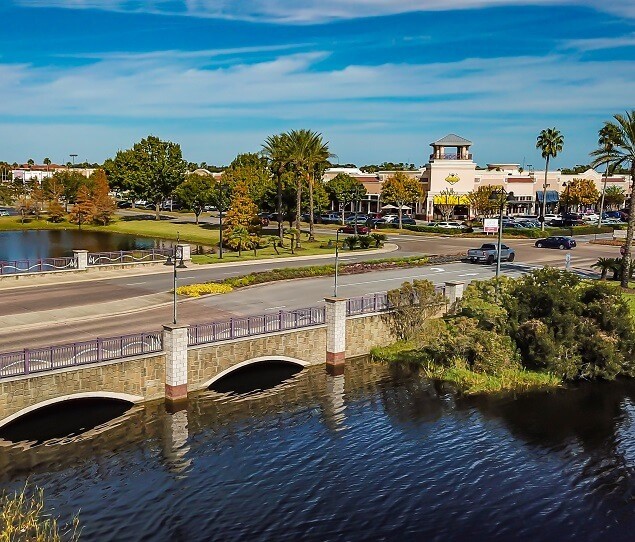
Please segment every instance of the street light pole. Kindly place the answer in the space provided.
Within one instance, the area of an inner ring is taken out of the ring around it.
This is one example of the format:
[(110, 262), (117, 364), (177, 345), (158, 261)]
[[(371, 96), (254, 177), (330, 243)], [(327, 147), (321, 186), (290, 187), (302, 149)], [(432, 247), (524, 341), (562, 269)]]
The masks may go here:
[(335, 262), (334, 285), (334, 297), (337, 298), (338, 292), (338, 273), (339, 251), (339, 238), (340, 228), (336, 232), (336, 237), (335, 258)]
[[(173, 267), (173, 324), (177, 325), (177, 269), (184, 269), (186, 266), (183, 261), (183, 251), (179, 244), (179, 237), (177, 233), (177, 244), (173, 248), (173, 255), (168, 257), (164, 265)], [(180, 259), (180, 262), (177, 264)]]
[(498, 279), (500, 274), (501, 254), (502, 241), (503, 219), (503, 212), (504, 202), (503, 198), (504, 188), (501, 187), (501, 192), (500, 196), (501, 198), (499, 220), (497, 250), (496, 275), (496, 279)]

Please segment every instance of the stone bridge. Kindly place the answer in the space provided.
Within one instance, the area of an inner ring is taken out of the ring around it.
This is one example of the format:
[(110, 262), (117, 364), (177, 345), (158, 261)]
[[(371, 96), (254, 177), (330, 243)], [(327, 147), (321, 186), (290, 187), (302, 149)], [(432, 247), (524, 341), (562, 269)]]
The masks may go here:
[[(387, 312), (377, 312), (347, 316), (347, 299), (327, 298), (324, 323), (293, 329), (193, 346), (188, 338), (188, 327), (176, 325), (163, 326), (163, 351), (108, 361), (90, 363), (28, 374), (0, 378), (0, 427), (31, 411), (64, 401), (86, 398), (108, 398), (137, 403), (162, 399), (172, 402), (186, 400), (188, 393), (206, 389), (218, 379), (244, 366), (267, 361), (281, 361), (304, 366), (326, 363), (328, 368), (341, 372), (346, 358), (368, 355), (372, 347), (388, 345), (395, 340)], [(462, 284), (448, 283), (446, 293), (449, 304), (462, 294)]]

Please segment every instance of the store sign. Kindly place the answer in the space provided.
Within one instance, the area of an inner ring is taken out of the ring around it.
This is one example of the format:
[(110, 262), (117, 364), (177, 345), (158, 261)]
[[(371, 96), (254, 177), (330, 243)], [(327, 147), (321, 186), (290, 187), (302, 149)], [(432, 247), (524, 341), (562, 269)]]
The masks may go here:
[(483, 229), (485, 233), (497, 233), (499, 228), (499, 221), (498, 219), (486, 218), (483, 223)]
[(452, 173), (446, 177), (445, 180), (447, 182), (452, 185), (453, 185), (460, 181), (460, 177), (456, 174)]
[(452, 205), (468, 205), (470, 204), (469, 200), (466, 195), (454, 194), (443, 194), (439, 195), (433, 195), (433, 203), (441, 205), (445, 204)]

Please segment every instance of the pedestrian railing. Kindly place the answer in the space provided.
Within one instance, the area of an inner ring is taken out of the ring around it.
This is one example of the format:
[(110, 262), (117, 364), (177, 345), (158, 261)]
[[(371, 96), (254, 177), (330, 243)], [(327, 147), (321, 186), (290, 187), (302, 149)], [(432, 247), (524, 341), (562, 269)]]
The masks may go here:
[(88, 341), (40, 348), (26, 349), (20, 351), (0, 354), (0, 378), (17, 376), (82, 365), (131, 357), (150, 353), (161, 352), (163, 348), (163, 336), (161, 331), (149, 332), (108, 338), (100, 338)]
[(325, 323), (325, 307), (314, 307), (253, 316), (232, 318), (223, 321), (191, 325), (188, 329), (188, 345), (192, 346), (213, 343), (247, 337), (320, 325)]
[[(0, 353), (0, 378), (27, 375), (51, 370), (120, 359), (163, 351), (163, 335), (161, 331), (156, 331), (106, 338), (100, 338), (88, 341), (4, 353)], [(254, 316), (236, 317), (221, 321), (190, 325), (188, 329), (188, 346), (211, 344), (243, 338), (322, 325), (326, 323), (326, 308), (321, 306), (265, 314)], [(390, 310), (387, 292), (347, 299), (347, 316), (378, 313)], [(443, 291), (443, 287), (437, 287), (437, 291)]]
[(173, 254), (173, 249), (167, 249), (136, 250), (126, 251), (101, 252), (93, 253), (88, 253), (87, 262), (89, 266), (106, 265), (126, 263), (136, 263), (157, 261), (161, 261), (166, 259)]
[(72, 257), (61, 257), (59, 258), (27, 259), (21, 260), (0, 261), (0, 275), (4, 275), (20, 273), (31, 273), (47, 271), (67, 270), (76, 268), (76, 260)]

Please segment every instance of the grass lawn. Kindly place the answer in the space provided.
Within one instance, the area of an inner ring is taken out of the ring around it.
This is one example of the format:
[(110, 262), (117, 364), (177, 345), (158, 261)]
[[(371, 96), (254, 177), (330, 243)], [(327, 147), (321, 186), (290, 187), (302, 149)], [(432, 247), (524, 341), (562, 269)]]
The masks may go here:
[[(622, 292), (622, 295), (626, 301), (629, 307), (631, 314), (632, 317), (635, 318), (635, 293), (626, 292)], [(635, 288), (635, 284), (631, 283), (630, 282), (629, 287), (630, 288)]]

